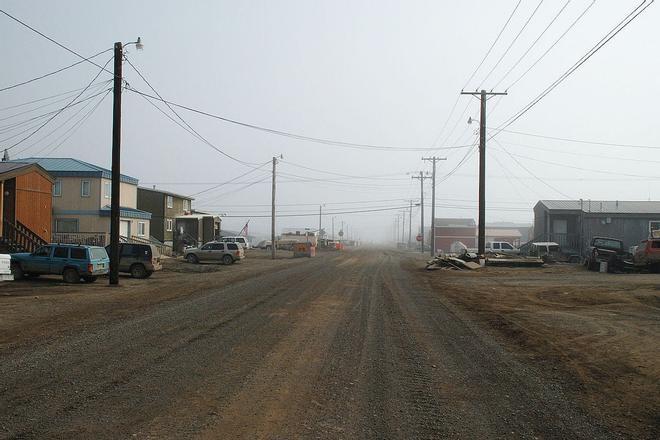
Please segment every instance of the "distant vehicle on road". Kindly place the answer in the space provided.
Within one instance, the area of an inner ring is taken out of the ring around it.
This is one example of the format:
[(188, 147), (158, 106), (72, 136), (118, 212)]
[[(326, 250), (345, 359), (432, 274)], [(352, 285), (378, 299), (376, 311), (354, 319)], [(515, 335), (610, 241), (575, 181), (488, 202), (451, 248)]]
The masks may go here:
[(485, 246), (485, 251), (488, 252), (507, 254), (516, 254), (514, 255), (520, 254), (520, 249), (515, 248), (512, 244), (507, 242), (501, 241), (495, 241), (491, 242), (487, 242)]
[[(120, 257), (119, 268), (119, 272), (130, 273), (133, 278), (147, 278), (151, 276), (154, 271), (158, 271), (162, 269), (160, 254), (156, 246), (149, 244), (125, 243), (120, 243), (119, 253)], [(106, 246), (106, 250), (109, 255), (110, 252), (110, 246)]]
[(593, 237), (585, 263), (588, 270), (594, 271), (599, 270), (600, 263), (604, 262), (607, 263), (607, 270), (610, 272), (623, 269), (625, 265), (624, 261), (630, 258), (630, 254), (624, 250), (623, 241), (618, 239), (605, 237)]
[(660, 273), (660, 238), (651, 238), (653, 239), (644, 240), (637, 246), (633, 256), (633, 264), (638, 267), (646, 267), (653, 272)]
[(220, 240), (221, 241), (225, 242), (238, 243), (242, 245), (245, 250), (249, 249), (252, 247), (250, 243), (245, 236), (228, 236), (226, 237), (221, 237)]
[(245, 258), (244, 250), (241, 244), (235, 243), (227, 243), (220, 241), (212, 241), (214, 242), (209, 242), (198, 248), (192, 248), (184, 250), (184, 259), (190, 263), (196, 264), (203, 261), (212, 262), (221, 262), (228, 265)]
[(15, 279), (19, 280), (25, 277), (32, 277), (44, 274), (51, 274), (62, 275), (64, 282), (71, 283), (78, 283), (81, 279), (90, 283), (96, 281), (98, 276), (107, 274), (109, 269), (109, 260), (107, 252), (103, 247), (66, 244), (51, 244), (42, 246), (31, 253), (16, 253), (11, 255), (11, 268)]

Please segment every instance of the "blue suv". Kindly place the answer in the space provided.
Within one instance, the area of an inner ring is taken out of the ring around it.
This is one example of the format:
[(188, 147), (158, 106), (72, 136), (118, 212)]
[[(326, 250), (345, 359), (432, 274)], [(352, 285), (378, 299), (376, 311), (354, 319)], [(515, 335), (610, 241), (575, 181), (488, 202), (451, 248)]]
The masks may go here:
[(98, 276), (107, 274), (109, 270), (109, 257), (104, 247), (67, 244), (51, 244), (40, 247), (32, 253), (19, 253), (11, 254), (11, 266), (15, 279), (19, 280), (25, 277), (38, 276), (44, 274), (51, 274), (62, 275), (64, 282), (71, 283), (77, 283), (82, 279), (87, 282), (93, 282), (97, 280)]

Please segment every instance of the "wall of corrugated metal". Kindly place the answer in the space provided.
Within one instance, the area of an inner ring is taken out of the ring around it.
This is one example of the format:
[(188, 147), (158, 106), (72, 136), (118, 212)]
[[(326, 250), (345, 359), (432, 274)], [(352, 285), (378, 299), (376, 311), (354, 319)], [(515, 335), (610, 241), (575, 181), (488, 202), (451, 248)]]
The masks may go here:
[(16, 177), (16, 220), (30, 229), (47, 242), (51, 242), (52, 214), (52, 185), (50, 181), (35, 171)]

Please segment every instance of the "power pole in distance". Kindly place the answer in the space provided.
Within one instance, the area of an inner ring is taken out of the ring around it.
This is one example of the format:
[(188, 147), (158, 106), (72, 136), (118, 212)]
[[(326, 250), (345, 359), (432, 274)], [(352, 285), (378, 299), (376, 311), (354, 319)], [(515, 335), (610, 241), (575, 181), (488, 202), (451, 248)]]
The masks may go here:
[(435, 193), (436, 187), (436, 162), (439, 160), (446, 160), (446, 158), (441, 158), (433, 156), (433, 157), (422, 158), (423, 161), (432, 161), (432, 202), (431, 225), (431, 238), (430, 236), (431, 244), (430, 248), (431, 257), (434, 257), (436, 249), (435, 246), (435, 209), (436, 197)]
[(421, 212), (421, 252), (424, 253), (424, 198), (423, 183), (425, 179), (431, 178), (426, 172), (426, 176), (423, 171), (419, 171), (419, 176), (412, 176), (413, 179), (419, 179), (420, 181), (421, 198), (420, 202)]
[(276, 189), (276, 171), (277, 157), (272, 157), (272, 200), (271, 223), (271, 258), (275, 260), (276, 252), (275, 226), (275, 211)]
[(411, 247), (411, 242), (412, 222), (412, 205), (413, 201), (411, 200), (410, 199), (409, 216), (409, 222), (408, 241), (408, 249), (412, 248)]
[(481, 259), (485, 253), (485, 199), (486, 195), (485, 188), (486, 145), (486, 104), (487, 100), (496, 95), (507, 95), (507, 92), (487, 92), (485, 89), (480, 91), (468, 92), (461, 91), (461, 94), (474, 96), (479, 95), (480, 103), (480, 131), (479, 154), (479, 211), (478, 234), (478, 253)]
[(109, 285), (119, 285), (119, 240), (120, 218), (120, 182), (121, 174), (120, 170), (121, 136), (121, 97), (122, 79), (123, 45), (120, 41), (114, 44), (114, 73), (113, 96), (113, 119), (112, 142), (111, 188), (110, 244), (110, 262)]

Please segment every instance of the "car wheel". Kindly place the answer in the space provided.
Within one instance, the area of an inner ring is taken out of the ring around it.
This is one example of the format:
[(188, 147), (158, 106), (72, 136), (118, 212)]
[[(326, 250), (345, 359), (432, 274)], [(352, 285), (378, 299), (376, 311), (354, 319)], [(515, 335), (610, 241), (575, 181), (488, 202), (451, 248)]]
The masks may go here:
[(80, 280), (80, 276), (76, 270), (71, 268), (69, 268), (64, 270), (63, 275), (63, 281), (66, 283), (78, 283)]
[(147, 271), (145, 275), (145, 279), (146, 278), (152, 277), (151, 276), (153, 273), (153, 271)]
[(224, 255), (222, 259), (223, 264), (228, 265), (233, 263), (234, 261), (233, 257), (230, 255)]
[(98, 277), (96, 276), (85, 276), (83, 278), (86, 283), (93, 283), (97, 281)]
[(198, 257), (194, 254), (188, 254), (186, 257), (186, 261), (192, 264), (197, 264), (199, 261)]
[(20, 264), (15, 264), (11, 266), (11, 271), (13, 275), (15, 280), (20, 280), (24, 279), (25, 275), (25, 274)]
[(140, 279), (148, 277), (146, 276), (147, 272), (143, 264), (133, 264), (130, 268), (131, 277)]

